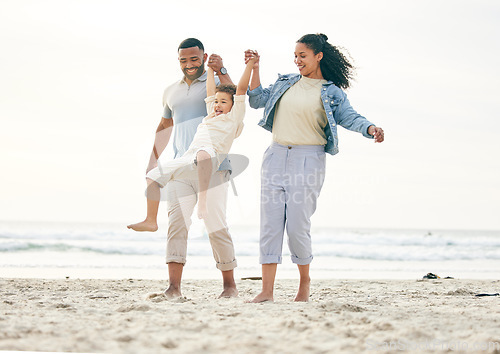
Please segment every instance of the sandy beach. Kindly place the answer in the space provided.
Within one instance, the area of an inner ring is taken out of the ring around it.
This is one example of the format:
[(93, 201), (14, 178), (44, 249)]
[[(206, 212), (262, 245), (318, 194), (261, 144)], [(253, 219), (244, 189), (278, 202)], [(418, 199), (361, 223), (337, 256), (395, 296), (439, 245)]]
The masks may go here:
[(500, 353), (500, 296), (475, 297), (480, 293), (500, 293), (500, 281), (443, 279), (431, 280), (313, 280), (310, 303), (293, 303), (297, 280), (277, 280), (275, 303), (250, 304), (245, 302), (260, 290), (260, 281), (238, 280), (240, 297), (232, 299), (217, 299), (221, 285), (217, 280), (186, 280), (183, 284), (183, 298), (170, 302), (162, 296), (148, 298), (148, 294), (162, 292), (167, 282), (155, 280), (0, 279), (0, 351), (105, 352), (115, 353), (164, 352), (187, 353), (202, 352), (275, 353), (406, 352), (489, 352)]

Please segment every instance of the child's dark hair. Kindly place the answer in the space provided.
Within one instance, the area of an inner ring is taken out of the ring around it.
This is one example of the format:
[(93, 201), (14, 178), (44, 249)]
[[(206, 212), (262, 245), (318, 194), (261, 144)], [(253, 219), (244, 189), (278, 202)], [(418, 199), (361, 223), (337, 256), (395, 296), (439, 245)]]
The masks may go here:
[(220, 84), (220, 85), (216, 87), (216, 92), (222, 92), (230, 94), (233, 102), (234, 104), (234, 96), (236, 92), (236, 85), (230, 84)]
[(328, 38), (325, 34), (319, 33), (321, 34), (307, 34), (300, 38), (296, 43), (303, 43), (316, 54), (323, 51), (323, 57), (320, 62), (321, 73), (325, 79), (333, 82), (336, 86), (344, 89), (349, 88), (350, 82), (354, 75), (354, 67), (344, 55), (338, 47), (334, 46), (327, 42)]

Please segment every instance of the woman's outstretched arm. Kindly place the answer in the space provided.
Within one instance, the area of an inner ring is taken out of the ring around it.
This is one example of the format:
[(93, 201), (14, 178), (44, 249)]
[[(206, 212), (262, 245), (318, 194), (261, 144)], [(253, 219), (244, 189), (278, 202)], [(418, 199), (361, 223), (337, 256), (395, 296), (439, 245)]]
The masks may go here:
[(252, 72), (252, 76), (250, 84), (250, 90), (253, 90), (262, 84), (260, 82), (259, 68), (260, 56), (259, 56), (257, 51), (247, 50), (245, 52), (245, 63), (249, 63), (247, 62), (256, 54), (257, 58), (253, 65)]
[[(255, 52), (257, 59), (253, 65), (252, 71), (252, 75), (249, 90), (247, 91), (249, 98), (249, 106), (255, 109), (266, 107), (265, 106), (270, 96), (270, 91), (273, 85), (269, 86), (269, 88), (263, 89), (260, 82), (259, 68), (260, 58), (259, 53)], [(245, 53), (245, 64), (252, 58), (253, 51), (248, 49)]]

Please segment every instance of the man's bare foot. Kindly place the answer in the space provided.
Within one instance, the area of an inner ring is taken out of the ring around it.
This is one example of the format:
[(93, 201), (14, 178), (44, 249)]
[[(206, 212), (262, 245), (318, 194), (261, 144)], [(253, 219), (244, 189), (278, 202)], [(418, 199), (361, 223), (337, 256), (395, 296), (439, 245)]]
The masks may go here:
[(229, 298), (238, 297), (238, 290), (235, 288), (237, 287), (225, 287), (223, 291), (219, 296), (218, 298)]
[(306, 280), (301, 280), (298, 292), (294, 301), (297, 302), (307, 302), (309, 301), (310, 291), (310, 279)]
[(152, 221), (145, 220), (142, 222), (128, 225), (127, 228), (136, 231), (141, 232), (143, 231), (154, 232), (158, 230), (158, 226), (156, 222)]
[(271, 302), (273, 302), (273, 294), (271, 293), (269, 294), (267, 293), (262, 292), (256, 296), (253, 300), (248, 301), (246, 302), (252, 303)]
[(206, 203), (206, 201), (202, 201), (201, 198), (198, 204), (197, 210), (198, 214), (198, 218), (200, 219), (204, 219), (208, 217), (208, 211)]
[(174, 287), (170, 285), (168, 289), (166, 291), (165, 289), (164, 295), (170, 300), (176, 299), (182, 296), (180, 289), (176, 287)]

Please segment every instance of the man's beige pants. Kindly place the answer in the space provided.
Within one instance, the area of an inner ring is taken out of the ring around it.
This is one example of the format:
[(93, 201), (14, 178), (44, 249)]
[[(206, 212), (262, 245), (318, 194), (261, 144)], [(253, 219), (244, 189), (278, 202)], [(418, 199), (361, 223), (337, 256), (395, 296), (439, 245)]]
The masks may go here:
[[(198, 199), (198, 179), (194, 180), (171, 180), (166, 186), (168, 217), (169, 222), (167, 240), (167, 248), (166, 263), (172, 262), (185, 264), (186, 260), (188, 231), (192, 222), (191, 217)], [(217, 171), (212, 178), (210, 186), (207, 192), (207, 208), (209, 215), (204, 221), (208, 234), (217, 268), (222, 271), (232, 270), (237, 266), (232, 239), (229, 233), (226, 221), (226, 213), (229, 173), (228, 171)]]

